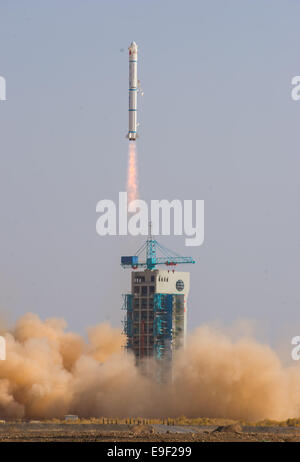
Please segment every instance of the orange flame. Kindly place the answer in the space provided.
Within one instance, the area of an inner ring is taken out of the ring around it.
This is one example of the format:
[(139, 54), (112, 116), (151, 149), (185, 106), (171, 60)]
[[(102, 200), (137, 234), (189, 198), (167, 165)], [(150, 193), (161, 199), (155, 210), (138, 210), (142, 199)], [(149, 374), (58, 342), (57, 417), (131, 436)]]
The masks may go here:
[(137, 160), (137, 154), (136, 143), (134, 142), (129, 142), (128, 161), (127, 183), (127, 187), (128, 201), (129, 203), (134, 200), (138, 199), (138, 183)]

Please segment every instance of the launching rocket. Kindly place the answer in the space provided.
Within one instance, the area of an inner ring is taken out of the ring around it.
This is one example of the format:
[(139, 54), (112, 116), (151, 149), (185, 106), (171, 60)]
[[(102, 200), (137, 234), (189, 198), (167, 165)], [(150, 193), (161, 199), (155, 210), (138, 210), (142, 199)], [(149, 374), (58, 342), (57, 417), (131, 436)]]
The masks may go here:
[(137, 94), (139, 90), (139, 82), (137, 78), (137, 67), (138, 47), (136, 43), (132, 42), (129, 48), (129, 131), (127, 137), (130, 141), (135, 141), (138, 136), (137, 131)]

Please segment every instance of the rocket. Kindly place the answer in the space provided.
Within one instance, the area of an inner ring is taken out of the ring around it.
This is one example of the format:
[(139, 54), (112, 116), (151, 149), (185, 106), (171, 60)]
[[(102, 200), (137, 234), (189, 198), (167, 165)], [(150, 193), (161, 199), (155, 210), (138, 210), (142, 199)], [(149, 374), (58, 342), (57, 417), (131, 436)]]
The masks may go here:
[(138, 136), (137, 131), (137, 94), (139, 90), (139, 82), (137, 78), (137, 68), (138, 48), (137, 44), (133, 41), (129, 48), (129, 108), (128, 112), (129, 116), (129, 129), (127, 137), (130, 141), (135, 141)]

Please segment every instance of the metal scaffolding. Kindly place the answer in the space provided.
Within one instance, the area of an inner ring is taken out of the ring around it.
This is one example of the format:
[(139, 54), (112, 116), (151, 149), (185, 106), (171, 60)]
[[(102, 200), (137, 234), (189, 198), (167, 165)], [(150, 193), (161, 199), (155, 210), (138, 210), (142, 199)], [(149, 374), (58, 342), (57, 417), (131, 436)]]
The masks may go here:
[(133, 295), (131, 294), (123, 294), (123, 301), (122, 310), (125, 310), (125, 315), (123, 321), (122, 320), (123, 326), (123, 332), (126, 336), (127, 340), (126, 347), (128, 349), (132, 349), (133, 347)]
[(172, 343), (173, 335), (172, 324), (173, 302), (173, 294), (154, 294), (154, 323), (153, 327), (154, 331), (154, 347), (155, 355), (158, 360), (172, 360)]

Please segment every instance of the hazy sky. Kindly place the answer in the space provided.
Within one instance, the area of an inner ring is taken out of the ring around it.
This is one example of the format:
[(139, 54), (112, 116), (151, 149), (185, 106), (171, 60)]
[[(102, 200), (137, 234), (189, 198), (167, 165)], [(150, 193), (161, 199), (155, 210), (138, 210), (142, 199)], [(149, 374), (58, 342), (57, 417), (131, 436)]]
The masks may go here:
[(229, 324), (241, 317), (257, 320), (271, 338), (288, 325), (294, 325), (295, 335), (300, 335), (300, 303), (299, 134), (300, 102), (291, 100), (291, 78), (300, 74), (299, 46), (300, 40), (300, 3), (295, 0), (141, 1), (62, 0), (34, 1), (0, 0), (0, 74), (7, 80), (7, 102), (0, 102), (1, 161), (0, 178), (0, 310), (8, 313), (12, 321), (29, 310), (44, 317), (63, 316), (72, 329), (82, 332), (86, 326), (105, 320), (120, 325), (122, 294), (130, 288), (130, 272), (120, 268), (120, 255), (132, 253), (140, 244), (140, 239), (112, 237), (101, 238), (96, 233), (96, 203), (102, 199), (116, 199), (125, 188), (127, 163), (128, 45), (134, 39), (139, 46), (139, 76), (145, 94), (140, 104), (139, 175), (141, 197), (145, 199), (205, 199), (205, 244), (200, 247), (185, 247), (183, 237), (162, 238), (162, 243), (184, 255), (192, 255), (198, 262), (191, 269), (191, 289), (189, 301), (189, 330), (204, 322), (219, 320)]

